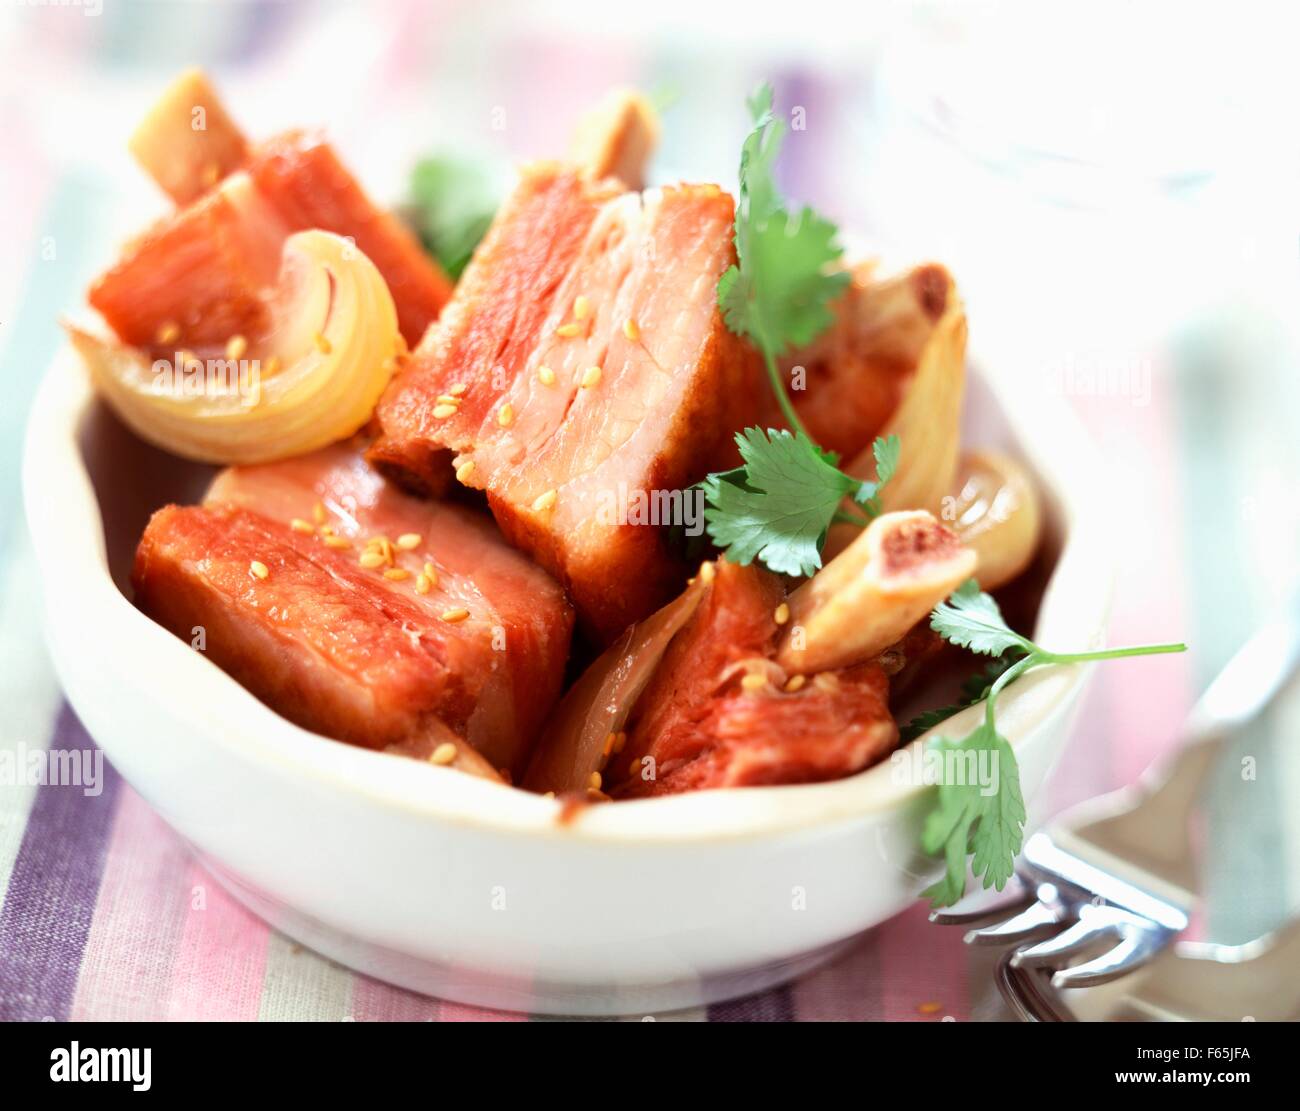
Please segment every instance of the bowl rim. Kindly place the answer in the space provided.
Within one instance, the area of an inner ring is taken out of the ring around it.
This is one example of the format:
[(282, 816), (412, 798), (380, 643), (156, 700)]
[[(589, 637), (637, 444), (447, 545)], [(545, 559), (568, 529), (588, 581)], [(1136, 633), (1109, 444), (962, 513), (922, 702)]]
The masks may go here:
[[(172, 717), (192, 727), (197, 742), (220, 744), (232, 755), (285, 777), (310, 777), (320, 786), (368, 798), (373, 804), (417, 817), (502, 833), (603, 842), (697, 844), (703, 841), (750, 839), (782, 832), (808, 832), (907, 810), (927, 788), (914, 774), (892, 770), (913, 759), (932, 731), (855, 776), (823, 783), (713, 790), (587, 807), (562, 820), (563, 802), (441, 768), (338, 742), (298, 727), (258, 700), (218, 667), (139, 611), (116, 587), (109, 572), (101, 512), (79, 444), (79, 429), (97, 399), (73, 349), (64, 344), (47, 371), (29, 415), (23, 462), (24, 506), (41, 573), (50, 639), (72, 620), (82, 629), (110, 630), (114, 651), (97, 655), (96, 663), (129, 696), (165, 703)], [(991, 375), (977, 359), (968, 356), (968, 370), (989, 391), (1025, 456), (1056, 500), (1063, 519), (1063, 550), (1043, 595), (1035, 638), (1081, 649), (1099, 645), (1107, 621), (1117, 559), (1106, 538), (1098, 477), (1103, 468), (1086, 434), (1062, 399), (1017, 390), (1008, 374)], [(1086, 681), (1090, 664), (1036, 670), (1006, 690), (999, 703), (999, 728), (1016, 750), (1043, 741), (1053, 718), (1066, 714)], [(972, 707), (951, 719), (947, 729), (965, 732), (974, 727), (981, 711)]]

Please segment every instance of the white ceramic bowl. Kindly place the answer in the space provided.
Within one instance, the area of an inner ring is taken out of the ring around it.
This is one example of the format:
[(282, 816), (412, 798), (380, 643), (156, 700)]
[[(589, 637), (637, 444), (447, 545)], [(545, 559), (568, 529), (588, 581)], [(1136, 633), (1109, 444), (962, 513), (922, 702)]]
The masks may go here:
[[(846, 780), (817, 785), (714, 791), (589, 808), (568, 825), (558, 824), (559, 803), (456, 773), (322, 739), (279, 717), (206, 659), (137, 611), (124, 592), (131, 554), (149, 512), (167, 501), (197, 500), (209, 471), (147, 448), (96, 403), (70, 350), (50, 368), (30, 418), (24, 476), (27, 513), (44, 580), (50, 650), (70, 703), (124, 778), (194, 847), (218, 878), (256, 913), (302, 943), (367, 974), (442, 998), (505, 1009), (577, 1014), (642, 1013), (716, 1001), (765, 988), (813, 967), (861, 932), (905, 907), (938, 870), (916, 850), (924, 789), (886, 762)], [(1109, 604), (1112, 558), (1091, 499), (1098, 480), (1091, 453), (1063, 407), (1016, 395), (975, 374), (967, 443), (1012, 442), (1035, 466), (1052, 498), (1061, 553), (1040, 609), (1037, 637), (1051, 646), (1083, 648), (1100, 642)], [(1018, 753), (1026, 799), (1036, 791), (1064, 744), (1087, 673), (1078, 667), (1031, 674), (999, 702), (999, 723)], [(978, 711), (968, 711), (950, 727), (966, 733)]]

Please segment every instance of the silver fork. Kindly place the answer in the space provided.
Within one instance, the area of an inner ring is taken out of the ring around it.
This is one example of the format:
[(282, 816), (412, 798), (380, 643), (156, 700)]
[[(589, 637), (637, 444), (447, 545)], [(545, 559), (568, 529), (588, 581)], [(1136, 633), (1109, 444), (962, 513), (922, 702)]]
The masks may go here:
[(1137, 784), (1075, 806), (1028, 839), (1014, 877), (1000, 894), (979, 893), (929, 916), (934, 923), (972, 927), (964, 937), (969, 944), (1015, 946), (1009, 960), (1012, 969), (1054, 969), (1050, 982), (1057, 988), (1093, 986), (1126, 974), (1161, 953), (1187, 925), (1198, 896), (1194, 859), (1189, 842), (1188, 816), (1224, 739), (1259, 715), (1285, 687), (1300, 663), (1300, 621), (1286, 620), (1265, 626), (1240, 649), (1195, 706), (1186, 726), (1186, 740), (1171, 760), (1152, 767)]

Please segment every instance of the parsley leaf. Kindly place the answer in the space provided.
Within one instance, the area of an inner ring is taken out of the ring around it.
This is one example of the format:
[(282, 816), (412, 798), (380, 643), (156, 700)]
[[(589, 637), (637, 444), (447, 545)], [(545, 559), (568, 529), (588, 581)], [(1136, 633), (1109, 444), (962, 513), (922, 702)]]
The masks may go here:
[(454, 280), (459, 277), (494, 218), (501, 195), (501, 184), (496, 173), (484, 163), (439, 154), (421, 161), (413, 169), (410, 187), (413, 221), (424, 245)]
[(733, 333), (750, 337), (768, 359), (781, 355), (790, 346), (804, 346), (831, 325), (834, 318), (828, 303), (848, 281), (847, 271), (827, 273), (825, 268), (841, 256), (840, 248), (833, 242), (838, 229), (806, 207), (794, 216), (780, 209), (767, 217), (759, 227), (746, 222), (743, 236), (738, 222), (737, 245), (740, 262), (724, 273), (718, 284), (719, 304), (728, 327)]
[(710, 535), (730, 559), (747, 565), (756, 558), (778, 573), (809, 575), (821, 566), (820, 551), (831, 523), (838, 520), (862, 526), (882, 511), (877, 494), (897, 469), (900, 445), (897, 436), (876, 440), (877, 480), (864, 482), (840, 471), (838, 456), (819, 447), (807, 433), (788, 396), (775, 359), (789, 347), (806, 345), (834, 322), (830, 302), (850, 279), (846, 272), (832, 268), (841, 255), (836, 226), (806, 207), (791, 212), (775, 184), (774, 169), (786, 130), (773, 111), (772, 90), (766, 83), (747, 101), (754, 125), (742, 144), (735, 223), (736, 263), (723, 274), (716, 287), (719, 306), (729, 331), (752, 340), (761, 353), (773, 391), (792, 432), (749, 429), (739, 438), (744, 467), (708, 477), (703, 484), (708, 506), (704, 512)]
[[(935, 807), (926, 817), (921, 841), (926, 852), (944, 854), (945, 869), (942, 878), (924, 892), (936, 907), (955, 903), (964, 894), (967, 856), (971, 857), (971, 870), (986, 886), (1001, 889), (1013, 873), (1015, 857), (1021, 849), (1025, 810), (1014, 752), (995, 726), (995, 703), (1001, 691), (1023, 673), (1037, 666), (1186, 651), (1182, 643), (1150, 645), (1072, 653), (1050, 652), (1008, 628), (995, 601), (970, 579), (933, 611), (930, 625), (950, 642), (974, 652), (1001, 657), (962, 687), (966, 695), (985, 704), (983, 723), (963, 740), (938, 738), (931, 749), (945, 756)], [(964, 707), (954, 707), (925, 713), (908, 725), (929, 728)], [(969, 774), (973, 753), (976, 775)], [(978, 760), (987, 761), (982, 771)]]
[(988, 886), (1002, 889), (1014, 870), (1014, 860), (1021, 848), (1026, 817), (1015, 755), (1005, 738), (997, 732), (990, 713), (982, 725), (960, 742), (939, 738), (933, 748), (942, 755), (956, 754), (956, 759), (944, 765), (975, 772), (971, 775), (954, 775), (951, 783), (946, 775), (938, 790), (938, 805), (926, 817), (921, 844), (926, 853), (944, 852), (945, 875), (924, 893), (938, 906), (957, 901), (964, 891), (968, 853), (974, 856), (970, 870)]
[(945, 602), (939, 604), (932, 613), (931, 627), (949, 642), (977, 653), (996, 656), (1014, 647), (1028, 652), (1032, 646), (1029, 641), (1012, 631), (1006, 624), (994, 599), (980, 590), (975, 580), (970, 578)]
[(703, 483), (709, 505), (704, 512), (709, 534), (732, 561), (745, 565), (758, 558), (775, 572), (793, 575), (810, 575), (821, 565), (820, 548), (830, 524), (844, 497), (860, 484), (834, 467), (805, 435), (782, 430), (763, 430), (753, 427), (735, 437), (745, 464), (742, 473), (711, 474)]

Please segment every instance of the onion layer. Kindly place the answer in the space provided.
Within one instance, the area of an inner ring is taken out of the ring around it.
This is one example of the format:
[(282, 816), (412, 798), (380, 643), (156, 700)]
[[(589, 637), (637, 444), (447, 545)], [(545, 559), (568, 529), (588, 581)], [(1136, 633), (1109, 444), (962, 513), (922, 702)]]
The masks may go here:
[(94, 387), (115, 412), (141, 438), (181, 457), (218, 464), (252, 464), (303, 454), (352, 435), (365, 425), (396, 366), (399, 338), (394, 303), (385, 282), (371, 261), (350, 240), (316, 229), (289, 236), (284, 245), (277, 288), (271, 300), (273, 329), (257, 346), (256, 357), (243, 357), (253, 352), (228, 352), (204, 359), (191, 355), (151, 363), (141, 350), (115, 345), (68, 324), (71, 341), (85, 362)]

